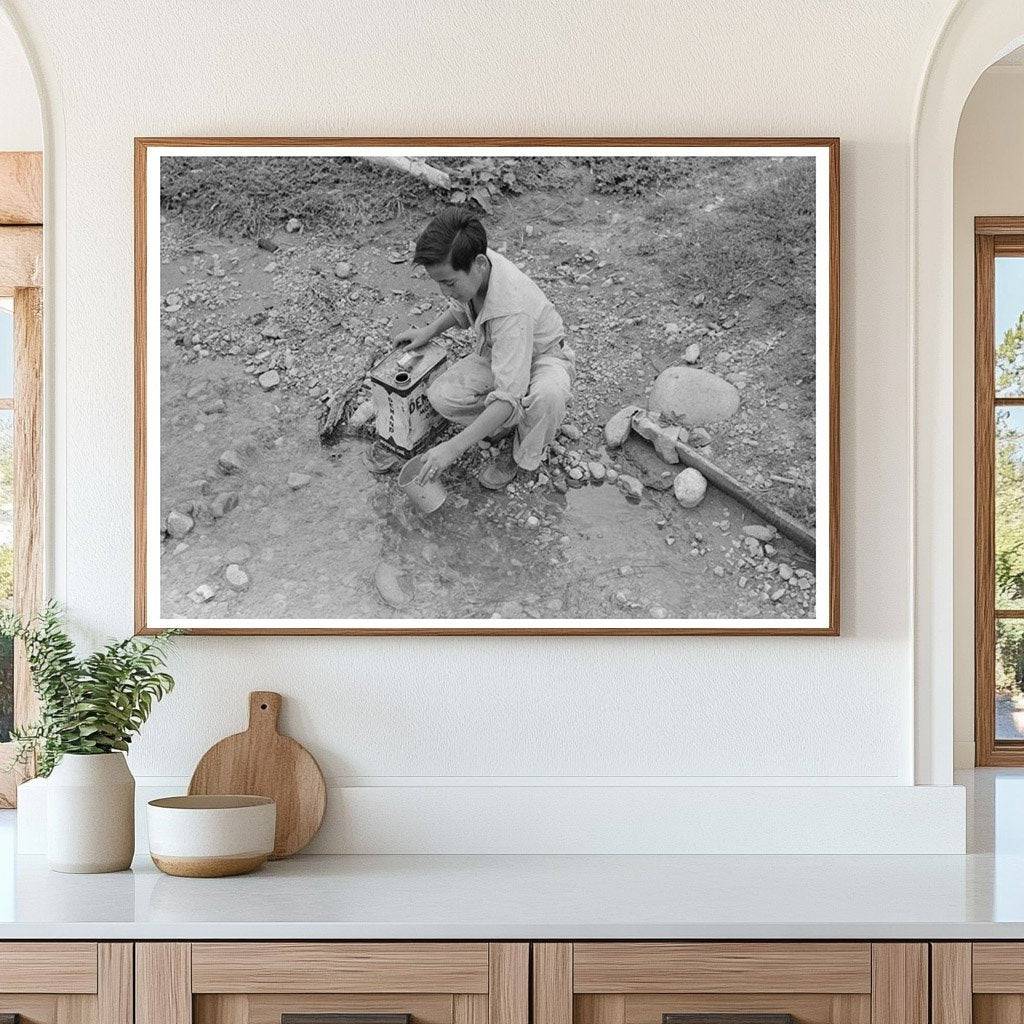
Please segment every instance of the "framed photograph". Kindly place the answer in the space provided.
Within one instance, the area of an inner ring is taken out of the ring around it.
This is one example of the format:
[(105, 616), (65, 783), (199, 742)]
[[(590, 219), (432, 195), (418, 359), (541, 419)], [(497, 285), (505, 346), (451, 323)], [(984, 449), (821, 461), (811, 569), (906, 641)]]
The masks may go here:
[(145, 138), (136, 140), (136, 620), (140, 633), (175, 627), (208, 634), (837, 634), (839, 605), (839, 144), (837, 139), (530, 138), (526, 139), (321, 139)]

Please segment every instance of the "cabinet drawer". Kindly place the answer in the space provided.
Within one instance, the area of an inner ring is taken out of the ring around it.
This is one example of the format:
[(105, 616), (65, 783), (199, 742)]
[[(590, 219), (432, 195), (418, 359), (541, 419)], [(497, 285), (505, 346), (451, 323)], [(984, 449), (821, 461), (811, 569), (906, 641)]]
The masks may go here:
[(487, 943), (298, 943), (196, 943), (192, 945), (192, 990), (196, 993), (323, 993), (487, 993), (488, 987), (489, 952)]
[(928, 1024), (928, 950), (924, 943), (798, 942), (589, 942), (585, 943), (538, 943), (533, 946), (533, 994), (534, 1024), (709, 1024), (709, 1014), (720, 1024)]
[(529, 1024), (529, 946), (525, 943), (448, 942), (203, 942), (199, 943), (140, 943), (136, 945), (137, 1024), (280, 1024), (286, 1015), (314, 1020), (331, 1014), (364, 1015), (360, 1024), (374, 1024), (365, 1015), (408, 1015), (408, 1024)]
[(128, 943), (52, 942), (0, 942), (0, 1018), (10, 1015), (19, 1018), (23, 1024), (132, 1024), (133, 974), (132, 946)]
[(93, 994), (97, 992), (98, 969), (98, 952), (96, 943), (82, 942), (0, 942), (0, 993), (52, 993)]
[(574, 946), (573, 980), (575, 993), (648, 993), (671, 992), (752, 993), (802, 992), (807, 993), (871, 993), (871, 946), (866, 943), (579, 943)]

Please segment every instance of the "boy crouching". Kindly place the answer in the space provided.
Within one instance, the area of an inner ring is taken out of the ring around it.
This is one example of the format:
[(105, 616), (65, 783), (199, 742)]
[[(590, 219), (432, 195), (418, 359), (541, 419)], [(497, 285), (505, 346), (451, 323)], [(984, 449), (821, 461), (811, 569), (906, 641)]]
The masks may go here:
[(428, 390), (428, 399), (441, 416), (464, 429), (425, 452), (418, 481), (433, 479), (480, 440), (502, 438), (512, 433), (512, 443), (478, 475), (481, 485), (494, 491), (505, 487), (521, 470), (534, 472), (564, 419), (574, 373), (574, 355), (565, 344), (563, 320), (537, 284), (504, 256), (488, 248), (485, 229), (479, 219), (466, 208), (449, 207), (432, 220), (417, 240), (414, 262), (423, 266), (450, 302), (448, 309), (426, 328), (405, 331), (395, 338), (415, 350), (452, 327), (472, 327), (475, 337), (474, 350), (433, 381)]

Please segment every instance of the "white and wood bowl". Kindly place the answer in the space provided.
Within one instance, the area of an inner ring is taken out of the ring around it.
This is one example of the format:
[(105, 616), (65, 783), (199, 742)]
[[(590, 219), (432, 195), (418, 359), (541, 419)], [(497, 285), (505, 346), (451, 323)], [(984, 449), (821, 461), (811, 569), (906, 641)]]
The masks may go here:
[(248, 873), (262, 866), (275, 849), (276, 805), (272, 799), (257, 796), (217, 794), (160, 798), (148, 802), (147, 813), (150, 851), (153, 862), (162, 871), (170, 875), (189, 877), (221, 877)]

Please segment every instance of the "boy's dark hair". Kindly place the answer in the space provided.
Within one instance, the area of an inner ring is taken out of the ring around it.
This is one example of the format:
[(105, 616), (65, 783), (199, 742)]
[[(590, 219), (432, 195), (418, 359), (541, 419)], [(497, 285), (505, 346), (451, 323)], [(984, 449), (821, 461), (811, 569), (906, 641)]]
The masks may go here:
[(413, 262), (420, 265), (430, 266), (449, 262), (454, 270), (464, 272), (468, 271), (475, 257), (486, 252), (487, 246), (486, 232), (479, 218), (467, 208), (459, 206), (448, 206), (432, 219), (417, 240)]

